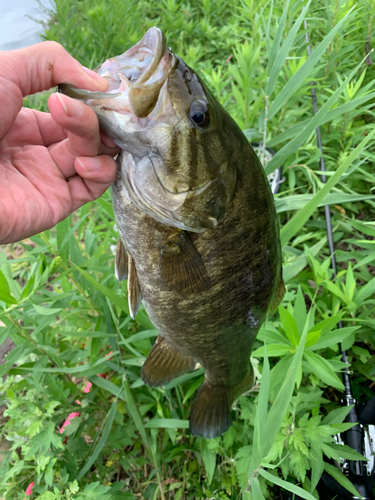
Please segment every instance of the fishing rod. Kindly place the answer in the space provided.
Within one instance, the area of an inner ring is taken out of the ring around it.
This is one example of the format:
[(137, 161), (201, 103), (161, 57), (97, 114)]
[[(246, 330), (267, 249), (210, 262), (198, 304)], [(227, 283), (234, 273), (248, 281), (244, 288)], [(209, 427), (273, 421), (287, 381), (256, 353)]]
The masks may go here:
[[(370, 500), (374, 498), (371, 491), (375, 481), (374, 445), (375, 441), (375, 396), (364, 407), (359, 409), (352, 393), (348, 355), (339, 342), (342, 359), (346, 366), (342, 374), (345, 390), (341, 402), (343, 406), (352, 406), (345, 422), (357, 423), (352, 428), (336, 436), (336, 441), (341, 444), (345, 444), (369, 459), (369, 462), (350, 460), (344, 460), (336, 465), (350, 480), (364, 500)], [(329, 205), (324, 205), (329, 250), (331, 258), (331, 266), (335, 283), (337, 279), (337, 269), (333, 236), (331, 213)], [(344, 488), (331, 476), (323, 471), (322, 481), (329, 490), (338, 495), (340, 499), (358, 499), (358, 496), (354, 496)], [(325, 165), (320, 126), (316, 130), (317, 145), (321, 153), (320, 159), (321, 181), (326, 184)], [(314, 82), (311, 81), (311, 93), (314, 115), (318, 113), (317, 99)], [(307, 21), (304, 22), (307, 50), (308, 57), (311, 54)], [(344, 328), (341, 319), (338, 323), (338, 328)]]

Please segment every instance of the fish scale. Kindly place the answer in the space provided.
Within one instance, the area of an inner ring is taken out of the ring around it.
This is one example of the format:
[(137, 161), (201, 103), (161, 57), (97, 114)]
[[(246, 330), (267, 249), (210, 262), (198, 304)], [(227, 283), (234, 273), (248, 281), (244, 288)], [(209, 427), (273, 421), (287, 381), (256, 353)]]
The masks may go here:
[[(159, 331), (159, 335), (142, 368), (142, 380), (151, 387), (162, 385), (193, 369), (198, 361), (205, 370), (205, 379), (194, 400), (189, 418), (191, 434), (212, 438), (222, 434), (231, 424), (231, 407), (235, 399), (252, 387), (253, 381), (250, 354), (258, 330), (268, 313), (281, 299), (284, 289), (281, 272), (281, 253), (278, 223), (272, 194), (262, 166), (241, 130), (194, 72), (166, 46), (165, 38), (158, 28), (151, 28), (141, 41), (122, 55), (105, 62), (97, 71), (109, 78), (111, 91), (116, 97), (92, 95), (88, 92), (63, 85), (62, 91), (85, 102), (97, 113), (101, 127), (123, 149), (118, 159), (119, 172), (112, 190), (114, 211), (120, 235), (116, 260), (116, 275), (121, 279), (128, 275), (129, 307), (134, 318), (141, 300), (151, 320)], [(116, 91), (122, 66), (128, 71), (137, 60), (143, 61), (146, 51), (149, 63), (140, 67), (139, 76), (128, 83), (136, 90)]]

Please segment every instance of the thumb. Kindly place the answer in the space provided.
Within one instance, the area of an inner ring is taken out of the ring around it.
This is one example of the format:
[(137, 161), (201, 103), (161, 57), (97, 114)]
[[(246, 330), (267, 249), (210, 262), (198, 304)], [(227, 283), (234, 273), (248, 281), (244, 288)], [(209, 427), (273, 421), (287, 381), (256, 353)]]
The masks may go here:
[(44, 42), (22, 49), (0, 52), (0, 108), (2, 112), (2, 122), (0, 126), (0, 138), (2, 138), (13, 122), (22, 106), (24, 96), (47, 90), (61, 83), (70, 83), (76, 87), (88, 90), (96, 90), (105, 91), (108, 87), (106, 80), (87, 68), (85, 68), (75, 59), (59, 44), (55, 42)]

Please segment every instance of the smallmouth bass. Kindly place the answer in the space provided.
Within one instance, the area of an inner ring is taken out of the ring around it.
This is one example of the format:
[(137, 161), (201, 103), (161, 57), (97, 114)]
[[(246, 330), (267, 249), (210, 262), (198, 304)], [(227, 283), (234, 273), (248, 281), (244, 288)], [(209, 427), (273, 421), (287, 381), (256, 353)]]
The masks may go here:
[(142, 300), (151, 320), (160, 333), (142, 368), (142, 380), (151, 387), (163, 385), (192, 369), (198, 361), (205, 369), (205, 379), (196, 396), (190, 414), (190, 430), (192, 434), (212, 438), (222, 434), (231, 424), (231, 406), (240, 395), (252, 387), (253, 377), (249, 359), (255, 337), (270, 308), (276, 306), (284, 294), (279, 231), (272, 193), (262, 166), (244, 134), (192, 69), (168, 48), (163, 33), (155, 27), (148, 30), (142, 40), (123, 54), (106, 61), (95, 70), (111, 84), (106, 92), (90, 92), (61, 84), (60, 91), (86, 103), (96, 112), (101, 129), (112, 138), (121, 149), (117, 179), (112, 189), (115, 216), (120, 235), (116, 258), (116, 274), (119, 280), (128, 278), (128, 297), (131, 316), (135, 316)]

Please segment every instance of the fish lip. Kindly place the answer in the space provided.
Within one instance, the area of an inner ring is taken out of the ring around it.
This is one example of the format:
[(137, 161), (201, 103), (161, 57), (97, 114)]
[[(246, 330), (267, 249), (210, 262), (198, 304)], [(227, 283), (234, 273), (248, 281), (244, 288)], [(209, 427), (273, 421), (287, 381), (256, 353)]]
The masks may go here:
[(148, 157), (152, 165), (154, 172), (155, 175), (163, 189), (167, 192), (173, 195), (179, 194), (178, 195), (182, 194), (195, 193), (193, 194), (198, 195), (200, 194), (209, 187), (212, 182), (211, 178), (202, 185), (202, 186), (192, 189), (187, 189), (187, 190), (176, 193), (168, 189), (163, 183), (158, 175), (153, 160), (152, 162), (152, 158), (149, 154)]
[[(128, 105), (137, 118), (143, 118), (149, 115), (156, 105), (162, 86), (175, 66), (177, 60), (171, 50), (167, 47), (164, 33), (159, 28), (154, 26), (147, 31), (141, 40), (122, 54), (109, 59), (93, 70), (109, 81), (109, 89), (104, 92), (92, 91), (77, 88), (69, 84), (63, 83), (59, 85), (58, 91), (67, 95), (85, 102), (95, 100), (97, 105), (101, 106), (103, 101), (122, 97), (125, 92), (127, 96)], [(151, 61), (142, 66), (147, 54), (151, 57)], [(130, 73), (126, 73), (126, 67), (134, 67)], [(133, 62), (132, 58), (137, 59), (138, 63)], [(122, 112), (118, 108), (112, 111)]]

